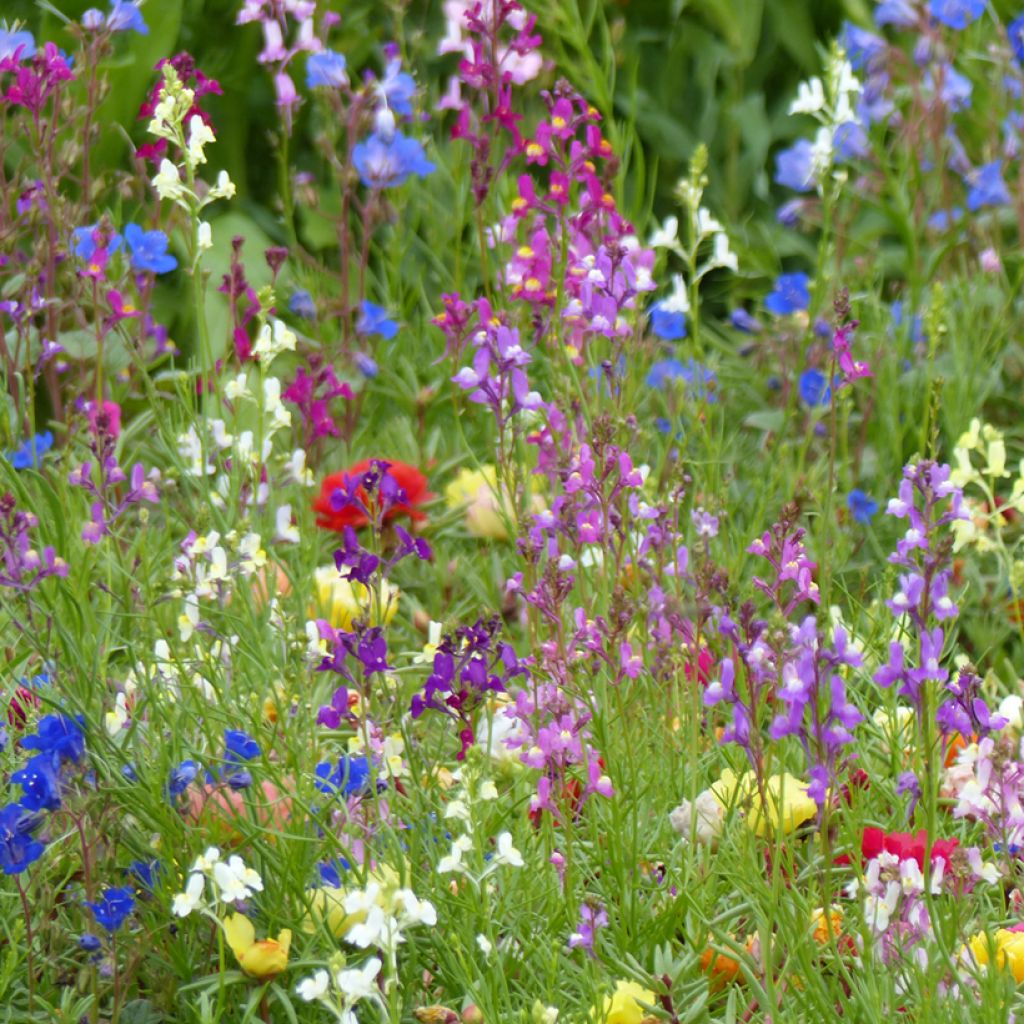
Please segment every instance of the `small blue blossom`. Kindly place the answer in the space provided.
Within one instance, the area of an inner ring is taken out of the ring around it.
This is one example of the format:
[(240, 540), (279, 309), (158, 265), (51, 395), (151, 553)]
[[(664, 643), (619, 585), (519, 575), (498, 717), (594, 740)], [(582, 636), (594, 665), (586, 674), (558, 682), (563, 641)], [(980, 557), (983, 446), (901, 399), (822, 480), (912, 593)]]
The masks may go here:
[(45, 849), (44, 844), (34, 839), (31, 835), (42, 825), (42, 817), (18, 803), (14, 803), (0, 809), (0, 866), (5, 874), (11, 875), (18, 874), (41, 857)]
[(321, 885), (334, 888), (342, 888), (342, 875), (351, 869), (351, 863), (344, 858), (339, 857), (318, 864), (318, 872)]
[(194, 760), (186, 760), (172, 770), (168, 786), (168, 793), (171, 798), (180, 796), (197, 777), (199, 766)]
[(798, 382), (798, 390), (801, 400), (807, 405), (813, 408), (819, 406), (829, 404), (831, 399), (831, 389), (828, 385), (826, 376), (820, 371), (812, 368), (804, 371), (801, 375)]
[[(72, 233), (74, 244), (74, 254), (85, 263), (91, 261), (97, 249), (95, 233), (100, 225), (94, 224), (77, 228)], [(115, 232), (107, 242), (106, 251), (110, 254), (117, 252), (122, 244), (122, 236)]]
[(379, 373), (379, 366), (375, 360), (366, 353), (356, 351), (353, 355), (353, 360), (359, 372), (365, 377), (369, 379), (377, 377)]
[(886, 44), (884, 39), (877, 34), (845, 21), (840, 38), (841, 43), (852, 66), (856, 70), (863, 70), (875, 61), (884, 52)]
[(801, 192), (809, 192), (815, 188), (813, 145), (810, 140), (800, 139), (792, 146), (777, 153), (775, 158), (776, 166), (774, 181), (780, 185)]
[(361, 311), (356, 326), (356, 332), (364, 336), (377, 335), (382, 337), (386, 340), (392, 340), (398, 333), (398, 325), (384, 307), (363, 300), (360, 307)]
[(36, 732), (23, 738), (21, 746), (25, 749), (34, 750), (55, 755), (61, 761), (80, 762), (84, 755), (85, 747), (84, 735), (81, 727), (84, 723), (84, 719), (80, 714), (73, 719), (60, 714), (51, 714), (44, 717), (38, 722)]
[[(225, 770), (222, 778), (232, 788), (237, 790), (246, 788), (252, 784), (251, 772), (240, 766), (245, 762), (250, 761), (260, 756), (259, 744), (244, 731), (227, 729), (224, 733), (225, 743)], [(206, 774), (206, 781), (212, 785), (220, 781), (218, 773), (209, 770)]]
[(135, 0), (112, 0), (111, 9), (107, 16), (106, 24), (108, 29), (113, 32), (134, 31), (139, 34), (148, 35), (149, 29)]
[(53, 753), (40, 753), (29, 759), (22, 768), (12, 774), (10, 780), (13, 784), (21, 786), (24, 794), (20, 802), (28, 811), (55, 810), (61, 808), (61, 791), (59, 775), (59, 761)]
[(939, 82), (938, 96), (941, 102), (947, 105), (953, 113), (970, 107), (973, 86), (971, 80), (959, 72), (950, 63), (939, 63), (934, 74), (930, 69), (925, 76), (924, 81), (925, 88), (934, 92), (936, 80)]
[(650, 308), (649, 313), (651, 330), (661, 339), (670, 341), (679, 340), (687, 336), (686, 313), (669, 308), (666, 302), (657, 302)]
[(313, 299), (311, 295), (308, 291), (300, 289), (293, 292), (289, 300), (289, 310), (294, 314), (305, 319), (312, 320), (316, 318), (316, 307)]
[(34, 39), (31, 33), (27, 31), (12, 32), (0, 28), (0, 61), (14, 57), (16, 53), (19, 62), (35, 56), (36, 50)]
[(369, 760), (365, 757), (351, 757), (341, 756), (335, 766), (330, 762), (321, 762), (315, 767), (316, 780), (315, 785), (322, 793), (331, 794), (341, 792), (348, 796), (361, 793), (368, 788), (370, 771)]
[(938, 210), (930, 216), (927, 222), (927, 226), (933, 230), (942, 231), (946, 230), (953, 225), (959, 223), (963, 217), (963, 209), (959, 207), (954, 207), (950, 210)]
[(348, 85), (349, 81), (346, 70), (346, 59), (344, 55), (330, 50), (324, 50), (319, 53), (313, 54), (308, 58), (306, 68), (306, 83), (309, 88), (323, 87), (340, 89)]
[(967, 206), (972, 213), (985, 207), (1007, 205), (1011, 202), (1011, 197), (1003, 178), (1003, 162), (997, 160), (974, 169), (967, 174), (965, 179), (968, 189)]
[(89, 31), (97, 31), (104, 27), (105, 17), (102, 11), (96, 8), (89, 8), (81, 15), (81, 24), (83, 28)]
[(128, 224), (125, 228), (125, 238), (131, 252), (131, 265), (136, 270), (162, 274), (176, 269), (178, 265), (176, 258), (167, 252), (168, 236), (160, 230), (146, 231), (136, 224)]
[(838, 163), (856, 159), (865, 159), (870, 153), (867, 135), (864, 126), (855, 121), (848, 121), (837, 126), (833, 138), (833, 143)]
[(52, 448), (54, 441), (52, 432), (46, 431), (35, 435), (30, 439), (25, 440), (20, 447), (14, 450), (5, 452), (4, 456), (14, 469), (39, 468), (41, 456)]
[(677, 359), (671, 358), (655, 362), (650, 369), (646, 378), (647, 387), (659, 388), (680, 380), (686, 383), (688, 392), (694, 397), (706, 398), (711, 402), (715, 402), (714, 386), (716, 382), (716, 375), (713, 371), (691, 359), (684, 363)]
[(765, 297), (764, 306), (771, 313), (778, 316), (784, 316), (807, 309), (810, 303), (809, 284), (808, 274), (800, 272), (780, 275), (777, 279), (773, 290)]
[(155, 860), (150, 861), (134, 860), (125, 873), (137, 882), (140, 887), (152, 891), (155, 885), (157, 877), (162, 871), (162, 867), (159, 861)]
[(88, 902), (83, 903), (92, 913), (97, 923), (111, 934), (119, 930), (134, 909), (135, 899), (132, 889), (128, 887), (107, 889), (99, 902), (92, 903)]
[(376, 132), (353, 148), (353, 163), (364, 185), (373, 189), (391, 188), (401, 185), (412, 175), (423, 177), (435, 171), (435, 166), (427, 158), (421, 143), (415, 139), (397, 132), (388, 140)]
[(744, 333), (751, 334), (757, 334), (763, 329), (763, 325), (751, 314), (743, 307), (738, 307), (730, 313), (730, 321), (733, 327)]
[(787, 227), (794, 227), (799, 224), (800, 218), (805, 206), (806, 200), (795, 198), (780, 206), (775, 217), (780, 225)]
[[(923, 318), (919, 313), (910, 317), (910, 339), (915, 344), (922, 344), (926, 339), (923, 326)], [(902, 300), (895, 300), (890, 306), (893, 328), (899, 330), (904, 322), (904, 312)]]
[(855, 488), (849, 492), (847, 499), (847, 506), (854, 520), (862, 524), (868, 525), (878, 510), (878, 502), (863, 491)]
[(1009, 23), (1007, 27), (1007, 33), (1012, 50), (1017, 62), (1024, 63), (1024, 13)]
[(985, 11), (985, 0), (930, 0), (929, 7), (929, 12), (933, 18), (945, 25), (956, 30), (962, 30), (979, 18)]
[(80, 935), (78, 942), (79, 948), (86, 952), (92, 953), (96, 952), (100, 949), (102, 944), (98, 936), (87, 933)]
[(401, 59), (395, 58), (387, 62), (384, 79), (380, 82), (380, 87), (389, 108), (396, 114), (407, 117), (412, 115), (413, 111), (411, 100), (416, 90), (416, 84), (412, 76), (401, 70)]

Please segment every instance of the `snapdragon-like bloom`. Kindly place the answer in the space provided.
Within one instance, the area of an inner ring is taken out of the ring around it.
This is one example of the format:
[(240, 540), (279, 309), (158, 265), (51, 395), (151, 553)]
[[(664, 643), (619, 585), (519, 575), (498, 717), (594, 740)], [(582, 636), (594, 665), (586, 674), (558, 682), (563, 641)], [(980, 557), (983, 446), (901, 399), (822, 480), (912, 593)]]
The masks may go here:
[(325, 529), (341, 532), (348, 526), (357, 527), (369, 524), (372, 512), (371, 503), (375, 501), (386, 521), (405, 514), (415, 521), (426, 519), (419, 507), (434, 496), (428, 492), (426, 477), (415, 467), (400, 462), (365, 459), (341, 472), (328, 475), (322, 482), (320, 494), (313, 506), (317, 516), (317, 525)]

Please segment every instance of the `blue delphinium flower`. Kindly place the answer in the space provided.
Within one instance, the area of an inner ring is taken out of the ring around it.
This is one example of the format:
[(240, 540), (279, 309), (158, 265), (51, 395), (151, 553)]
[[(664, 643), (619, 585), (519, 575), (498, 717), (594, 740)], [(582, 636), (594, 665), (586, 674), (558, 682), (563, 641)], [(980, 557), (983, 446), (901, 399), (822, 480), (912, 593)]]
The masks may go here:
[(850, 491), (847, 498), (847, 506), (854, 520), (867, 525), (878, 511), (878, 502), (872, 498), (862, 490), (855, 488)]
[(289, 300), (289, 310), (294, 314), (305, 319), (312, 320), (316, 318), (316, 307), (313, 299), (310, 293), (302, 289), (298, 289), (292, 294)]
[(11, 875), (19, 873), (41, 857), (45, 849), (44, 844), (34, 839), (32, 835), (42, 824), (42, 816), (31, 811), (20, 804), (14, 803), (0, 809), (0, 866), (5, 874)]
[(790, 147), (779, 151), (775, 158), (776, 168), (774, 180), (779, 185), (801, 192), (809, 192), (815, 188), (813, 145), (810, 140), (800, 139)]
[(1024, 63), (1024, 13), (1010, 22), (1007, 26), (1007, 33), (1012, 50), (1017, 62)]
[(893, 25), (903, 28), (913, 27), (917, 22), (917, 14), (911, 0), (880, 0), (873, 16), (877, 26)]
[(108, 933), (112, 934), (119, 930), (134, 909), (135, 899), (132, 889), (128, 887), (110, 888), (105, 891), (100, 901), (94, 903), (88, 902), (83, 903), (92, 913), (97, 923), (105, 929)]
[(168, 786), (168, 793), (171, 798), (179, 797), (197, 777), (199, 766), (194, 760), (185, 760), (172, 770)]
[(369, 760), (365, 757), (351, 757), (341, 756), (336, 765), (329, 762), (321, 762), (315, 767), (316, 780), (315, 785), (322, 792), (329, 794), (340, 792), (347, 796), (360, 793), (368, 788), (370, 771)]
[(827, 378), (821, 371), (812, 368), (804, 371), (801, 375), (798, 382), (798, 390), (801, 400), (807, 405), (813, 408), (822, 405), (827, 405), (831, 398), (831, 389), (827, 382)]
[(309, 88), (323, 87), (328, 88), (342, 88), (348, 84), (348, 78), (346, 70), (346, 59), (344, 55), (330, 50), (324, 50), (319, 53), (313, 54), (308, 58), (306, 68), (306, 83)]
[(112, 0), (111, 9), (107, 16), (106, 25), (112, 32), (133, 31), (143, 35), (148, 34), (149, 29), (135, 0)]
[(930, 0), (929, 7), (929, 12), (933, 18), (945, 25), (956, 30), (962, 30), (979, 18), (985, 11), (985, 0)]
[(967, 206), (970, 211), (975, 212), (985, 207), (1007, 205), (1011, 202), (1011, 197), (1003, 178), (1002, 161), (997, 160), (974, 169), (967, 174), (965, 179), (968, 189)]
[(434, 171), (435, 167), (427, 158), (421, 143), (415, 139), (397, 132), (388, 139), (376, 132), (353, 148), (353, 163), (364, 185), (372, 189), (390, 188), (400, 186), (412, 175), (424, 177)]
[(13, 784), (21, 786), (24, 794), (20, 802), (28, 811), (55, 810), (61, 808), (61, 793), (59, 773), (59, 760), (55, 754), (47, 752), (38, 754), (30, 758), (21, 769), (12, 773), (10, 779)]
[(5, 60), (12, 57), (17, 53), (19, 62), (35, 56), (36, 48), (32, 34), (27, 31), (20, 31), (14, 32), (0, 29), (0, 60)]
[(783, 316), (807, 309), (810, 303), (809, 279), (807, 274), (801, 272), (779, 275), (772, 291), (765, 297), (764, 306), (770, 312), (778, 316)]
[(131, 253), (131, 265), (137, 270), (162, 274), (176, 269), (178, 264), (176, 258), (167, 252), (168, 244), (167, 234), (159, 230), (145, 231), (137, 224), (128, 224), (125, 228), (124, 234)]
[(377, 335), (387, 340), (393, 339), (398, 333), (398, 326), (384, 307), (363, 300), (361, 304), (361, 311), (356, 326), (356, 332), (362, 336)]
[(20, 447), (14, 450), (5, 452), (4, 456), (14, 469), (19, 470), (29, 468), (38, 468), (41, 456), (52, 448), (54, 441), (52, 432), (46, 431), (35, 435), (30, 439), (25, 440)]
[(684, 312), (672, 308), (663, 300), (652, 305), (649, 311), (650, 324), (652, 332), (663, 340), (673, 341), (685, 338), (687, 333), (686, 316)]
[(80, 762), (84, 755), (85, 747), (85, 738), (81, 727), (84, 723), (84, 719), (80, 714), (72, 718), (59, 714), (52, 714), (43, 717), (37, 724), (36, 733), (23, 737), (21, 745), (25, 749), (54, 754), (61, 761)]

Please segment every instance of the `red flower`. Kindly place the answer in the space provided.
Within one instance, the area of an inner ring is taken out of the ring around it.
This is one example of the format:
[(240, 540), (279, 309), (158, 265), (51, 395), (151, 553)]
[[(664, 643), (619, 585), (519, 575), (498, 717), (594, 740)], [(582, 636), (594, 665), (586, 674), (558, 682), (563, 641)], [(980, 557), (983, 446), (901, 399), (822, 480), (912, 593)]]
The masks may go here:
[[(357, 479), (369, 471), (374, 460), (365, 459), (343, 471), (329, 475), (322, 482), (320, 494), (313, 504), (317, 517), (317, 526), (341, 533), (347, 526), (357, 527), (367, 525), (369, 520), (362, 510), (354, 505), (348, 505), (336, 510), (331, 503), (332, 493), (345, 488), (346, 482)], [(401, 515), (407, 515), (415, 521), (422, 521), (426, 516), (417, 508), (435, 496), (427, 490), (427, 479), (417, 468), (403, 463), (386, 460), (380, 460), (388, 463), (388, 473), (404, 492), (406, 501), (392, 505), (385, 514), (385, 519), (391, 519)], [(356, 494), (365, 505), (369, 500), (361, 485)]]
[[(900, 860), (913, 859), (917, 862), (919, 868), (923, 870), (926, 844), (926, 834), (923, 829), (914, 834), (897, 832), (887, 833), (878, 828), (865, 828), (862, 839), (862, 855), (867, 860), (877, 857), (881, 852), (887, 852), (895, 856)], [(944, 869), (948, 869), (950, 857), (959, 844), (957, 839), (937, 839), (932, 842), (931, 860), (942, 860)]]

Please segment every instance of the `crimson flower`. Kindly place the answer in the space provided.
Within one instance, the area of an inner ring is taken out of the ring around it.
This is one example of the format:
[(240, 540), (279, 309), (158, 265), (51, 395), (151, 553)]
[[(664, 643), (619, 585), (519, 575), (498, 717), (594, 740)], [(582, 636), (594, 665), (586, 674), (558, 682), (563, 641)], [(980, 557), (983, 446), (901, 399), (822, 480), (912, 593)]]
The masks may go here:
[[(869, 860), (886, 851), (901, 860), (914, 859), (919, 867), (923, 870), (926, 845), (926, 833), (923, 829), (914, 834), (897, 832), (885, 833), (881, 828), (865, 828), (862, 839), (862, 854), (865, 860)], [(931, 849), (931, 861), (941, 860), (945, 869), (948, 869), (950, 857), (958, 845), (958, 839), (934, 839)]]

